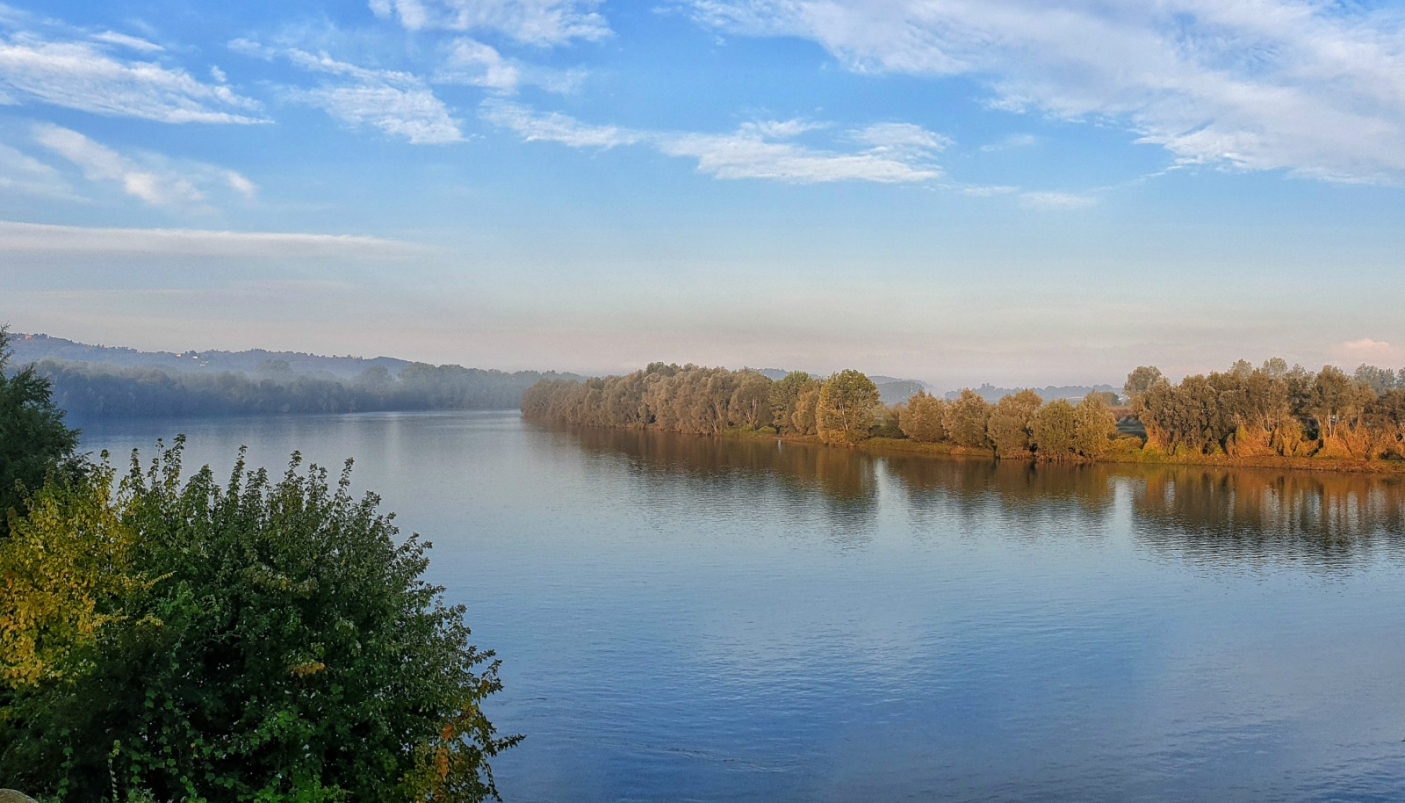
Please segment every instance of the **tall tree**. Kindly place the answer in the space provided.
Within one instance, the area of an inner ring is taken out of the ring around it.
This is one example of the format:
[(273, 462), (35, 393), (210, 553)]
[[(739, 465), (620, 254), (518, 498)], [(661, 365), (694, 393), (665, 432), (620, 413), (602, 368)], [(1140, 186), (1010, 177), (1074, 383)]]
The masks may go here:
[(730, 423), (735, 426), (757, 429), (771, 424), (773, 416), (770, 397), (773, 381), (756, 371), (744, 372), (737, 384), (729, 403)]
[(1088, 459), (1096, 459), (1107, 451), (1112, 437), (1116, 434), (1116, 419), (1100, 392), (1091, 392), (1076, 406), (1074, 413), (1074, 446), (1077, 452)]
[(1135, 405), (1137, 401), (1147, 393), (1158, 380), (1162, 379), (1162, 375), (1159, 369), (1153, 366), (1140, 366), (1129, 373), (1124, 386), (1124, 393), (1127, 397), (1129, 404)]
[(879, 393), (873, 382), (864, 374), (855, 370), (845, 370), (834, 374), (826, 381), (821, 389), (816, 410), (816, 432), (825, 443), (833, 445), (853, 445), (869, 436), (880, 401)]
[(802, 391), (814, 382), (807, 372), (793, 371), (771, 385), (770, 394), (770, 402), (773, 414), (773, 425), (780, 431), (789, 432), (794, 430), (794, 417), (799, 397)]
[(1028, 457), (1032, 445), (1030, 427), (1034, 416), (1042, 405), (1042, 399), (1033, 391), (1027, 389), (1002, 398), (991, 410), (987, 426), (988, 436), (998, 455), (1003, 458)]
[(1075, 409), (1066, 400), (1060, 399), (1049, 403), (1040, 409), (1033, 419), (1031, 427), (1032, 440), (1041, 458), (1049, 460), (1066, 460), (1074, 456), (1077, 446), (1077, 427)]
[(945, 427), (948, 438), (957, 445), (972, 448), (988, 448), (990, 444), (987, 435), (990, 406), (981, 396), (971, 389), (963, 389), (956, 400), (946, 405)]
[(81, 470), (81, 463), (76, 454), (79, 432), (64, 424), (64, 412), (53, 403), (50, 383), (28, 365), (10, 374), (9, 363), (12, 355), (8, 327), (0, 327), (0, 538), (9, 532), (9, 515), (22, 515), (25, 497), (40, 488), (49, 474), (56, 472), (71, 476)]
[(933, 443), (946, 439), (947, 435), (944, 422), (947, 406), (944, 400), (935, 397), (924, 391), (917, 391), (899, 412), (899, 425), (903, 433), (910, 439), (918, 442)]

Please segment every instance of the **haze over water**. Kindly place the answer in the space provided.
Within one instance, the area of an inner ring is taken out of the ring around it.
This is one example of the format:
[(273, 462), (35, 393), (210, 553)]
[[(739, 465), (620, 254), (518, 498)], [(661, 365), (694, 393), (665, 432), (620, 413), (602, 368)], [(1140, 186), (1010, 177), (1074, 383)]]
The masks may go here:
[(451, 413), (132, 423), (87, 429), (84, 449), (151, 450), (156, 438), (188, 433), (187, 463), (227, 475), (239, 445), (249, 445), (251, 463), (281, 470), (293, 449), (332, 469), (354, 456), (356, 487), (378, 491), (403, 528), (434, 542), (429, 577), (465, 606), (478, 644), (498, 651), (506, 690), (488, 705), (493, 723), (528, 739), (493, 762), (506, 801), (1214, 800), (1389, 801), (1405, 800), (1405, 605), (1405, 490), (1399, 480), (1366, 476), (1110, 466), (1058, 467), (871, 455), (799, 444), (622, 431), (548, 429), (525, 423), (514, 413)]

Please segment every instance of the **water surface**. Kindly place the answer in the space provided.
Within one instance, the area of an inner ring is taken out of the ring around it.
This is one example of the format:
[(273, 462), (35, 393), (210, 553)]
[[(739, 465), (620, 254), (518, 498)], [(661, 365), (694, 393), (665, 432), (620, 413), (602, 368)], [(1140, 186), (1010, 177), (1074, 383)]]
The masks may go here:
[(515, 413), (433, 413), (136, 423), (88, 429), (84, 448), (125, 452), (182, 431), (189, 436), (188, 460), (227, 473), (241, 444), (253, 463), (281, 469), (294, 449), (327, 466), (355, 457), (357, 487), (378, 491), (403, 528), (433, 541), (431, 578), (467, 607), (477, 643), (498, 651), (507, 688), (488, 708), (499, 728), (529, 737), (494, 764), (507, 801), (1401, 801), (1405, 793), (1405, 491), (1397, 479), (1364, 476), (1115, 466), (1032, 468), (984, 461), (872, 456), (805, 445), (622, 431), (549, 429), (522, 422)]

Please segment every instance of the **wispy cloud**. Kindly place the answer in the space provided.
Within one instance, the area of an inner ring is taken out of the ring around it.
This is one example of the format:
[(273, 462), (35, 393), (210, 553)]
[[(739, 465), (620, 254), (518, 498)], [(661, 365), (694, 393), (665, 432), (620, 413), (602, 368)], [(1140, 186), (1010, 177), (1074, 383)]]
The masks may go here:
[(1040, 191), (1026, 191), (1018, 194), (1020, 206), (1030, 209), (1047, 210), (1069, 210), (1086, 208), (1097, 205), (1098, 201), (1094, 196), (1062, 192)]
[(1039, 138), (1031, 134), (1012, 134), (1002, 138), (998, 141), (981, 146), (979, 150), (986, 153), (1021, 149), (1033, 147), (1039, 143)]
[(798, 36), (818, 42), (852, 71), (940, 76), (969, 74), (989, 85), (994, 106), (1014, 110), (1032, 110), (1066, 119), (1109, 120), (1125, 126), (1140, 142), (1162, 146), (1181, 164), (1209, 164), (1244, 170), (1286, 170), (1299, 175), (1345, 183), (1405, 180), (1405, 23), (1400, 13), (1372, 4), (1342, 4), (1289, 0), (1053, 0), (956, 0), (936, 4), (920, 0), (691, 0), (695, 17), (705, 25), (744, 36)]
[(409, 30), (438, 29), (464, 32), (485, 31), (499, 33), (519, 42), (541, 46), (561, 45), (576, 39), (594, 41), (610, 35), (608, 24), (597, 11), (601, 0), (370, 0), (369, 6), (377, 16), (397, 19)]
[(971, 197), (994, 197), (1014, 194), (1019, 192), (1019, 188), (1014, 186), (1002, 185), (985, 185), (983, 186), (969, 186), (961, 188), (961, 193)]
[(589, 125), (561, 113), (539, 113), (520, 104), (501, 101), (489, 101), (481, 106), (481, 116), (488, 122), (516, 133), (528, 142), (542, 141), (559, 143), (574, 148), (608, 149), (643, 142), (650, 138), (647, 133), (614, 126)]
[(1360, 354), (1381, 353), (1387, 353), (1393, 350), (1389, 342), (1375, 340), (1370, 338), (1361, 338), (1361, 339), (1345, 342), (1341, 344), (1341, 348), (1346, 351)]
[(447, 54), (432, 79), (435, 83), (477, 86), (500, 94), (513, 94), (523, 85), (533, 85), (551, 92), (564, 94), (574, 92), (586, 78), (583, 70), (557, 70), (523, 62), (503, 56), (497, 49), (473, 39), (462, 37), (454, 40), (447, 46)]
[(111, 31), (105, 31), (89, 37), (94, 41), (117, 46), (145, 53), (161, 52), (165, 50), (163, 46), (138, 37)]
[(133, 117), (167, 123), (255, 123), (267, 121), (256, 114), (260, 105), (222, 84), (201, 82), (179, 67), (130, 58), (126, 51), (136, 51), (146, 58), (159, 54), (164, 48), (142, 39), (110, 31), (89, 35), (70, 29), (17, 30), (21, 17), (0, 17), (0, 104), (49, 104), (107, 116)]
[(865, 147), (849, 152), (817, 148), (794, 141), (797, 136), (824, 127), (802, 121), (769, 121), (745, 124), (733, 133), (699, 133), (652, 131), (586, 124), (560, 113), (539, 113), (523, 105), (504, 101), (487, 101), (480, 110), (484, 120), (515, 133), (527, 141), (555, 142), (575, 148), (609, 149), (629, 145), (647, 145), (666, 155), (696, 160), (700, 172), (722, 179), (767, 179), (800, 184), (854, 181), (889, 183), (921, 183), (943, 175), (931, 157), (948, 143), (944, 137), (908, 124), (886, 124), (845, 132), (842, 138)]
[(70, 199), (74, 197), (71, 189), (57, 170), (8, 145), (0, 145), (0, 190), (10, 193), (32, 196)]
[(289, 259), (390, 260), (423, 256), (429, 249), (416, 244), (373, 237), (297, 233), (217, 231), (184, 229), (103, 228), (47, 225), (0, 221), (0, 253), (25, 254), (209, 257)]
[(458, 122), (422, 78), (409, 72), (367, 68), (335, 59), (325, 53), (313, 53), (297, 48), (271, 48), (246, 39), (236, 39), (230, 43), (231, 49), (243, 54), (271, 60), (280, 56), (302, 69), (328, 77), (319, 86), (312, 88), (289, 88), (286, 96), (291, 100), (320, 108), (336, 119), (352, 127), (369, 126), (414, 144), (435, 145), (459, 142), (464, 138)]
[(76, 166), (88, 181), (115, 184), (125, 193), (149, 205), (161, 207), (203, 207), (208, 198), (202, 187), (216, 186), (233, 191), (247, 199), (252, 199), (256, 192), (255, 185), (237, 172), (201, 163), (176, 164), (155, 155), (145, 155), (139, 160), (125, 156), (72, 130), (48, 124), (35, 126), (34, 139), (38, 144)]

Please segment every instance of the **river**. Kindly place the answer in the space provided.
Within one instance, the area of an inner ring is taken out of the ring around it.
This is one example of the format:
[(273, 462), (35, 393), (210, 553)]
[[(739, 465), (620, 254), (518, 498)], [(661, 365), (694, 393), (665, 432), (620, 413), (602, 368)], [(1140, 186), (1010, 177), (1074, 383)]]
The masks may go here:
[(248, 445), (251, 463), (280, 470), (293, 450), (332, 468), (354, 457), (356, 487), (377, 491), (402, 527), (432, 540), (430, 579), (465, 606), (476, 644), (497, 651), (506, 688), (487, 708), (500, 731), (526, 733), (526, 740), (493, 763), (506, 801), (1401, 801), (1405, 794), (1405, 488), (1396, 478), (1173, 467), (997, 465), (989, 461), (875, 456), (802, 444), (622, 431), (551, 429), (495, 412), (137, 422), (89, 427), (83, 448), (112, 450), (116, 463), (180, 431), (188, 435), (187, 462), (228, 474), (239, 446)]

